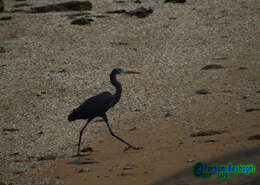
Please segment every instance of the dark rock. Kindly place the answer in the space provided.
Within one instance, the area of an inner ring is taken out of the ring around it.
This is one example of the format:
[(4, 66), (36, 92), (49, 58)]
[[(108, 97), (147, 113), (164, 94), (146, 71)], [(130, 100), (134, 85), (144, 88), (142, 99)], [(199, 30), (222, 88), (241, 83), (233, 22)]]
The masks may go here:
[(245, 67), (240, 67), (237, 69), (242, 70), (247, 70), (249, 68)]
[(85, 167), (87, 168), (83, 168), (78, 171), (78, 173), (89, 172), (89, 168)]
[(5, 53), (6, 51), (4, 47), (0, 47), (0, 53)]
[(93, 151), (92, 147), (87, 147), (85, 148), (84, 148), (80, 151), (84, 153), (87, 152), (93, 152)]
[(22, 3), (20, 4), (19, 4), (12, 6), (16, 8), (23, 7), (27, 7), (32, 5), (27, 3)]
[(140, 3), (143, 3), (139, 0), (135, 0), (134, 3), (142, 4)]
[(126, 10), (122, 9), (118, 10), (110, 11), (105, 12), (108, 14), (119, 14), (126, 13)]
[(15, 156), (19, 155), (19, 152), (15, 152), (11, 154), (9, 155), (11, 156)]
[(110, 42), (110, 44), (115, 45), (128, 45), (128, 43), (124, 42)]
[(170, 117), (171, 116), (171, 112), (170, 114), (169, 112), (165, 114), (165, 117)]
[(200, 70), (206, 70), (217, 69), (221, 69), (225, 68), (221, 65), (215, 64), (210, 64), (212, 65), (207, 65)]
[(83, 12), (85, 13), (78, 13), (74, 14), (66, 15), (69, 19), (74, 19), (75, 17), (84, 16), (88, 16), (91, 14), (87, 12)]
[(75, 20), (74, 20), (70, 23), (73, 25), (91, 25), (89, 24), (95, 20), (92, 19), (84, 18), (80, 18)]
[(197, 131), (191, 134), (190, 136), (193, 137), (208, 136), (214, 135), (221, 134), (225, 133), (227, 131), (219, 130), (220, 131), (213, 130), (209, 130), (207, 131)]
[(132, 128), (130, 128), (129, 131), (134, 131), (138, 128), (134, 127)]
[(69, 1), (69, 2), (57, 4), (55, 4), (39, 7), (31, 8), (31, 13), (41, 13), (54, 12), (58, 12), (75, 11), (88, 11), (92, 9), (92, 3), (91, 3), (88, 1)]
[(258, 135), (255, 135), (248, 137), (248, 140), (260, 140), (260, 134), (256, 134)]
[(4, 10), (4, 4), (3, 0), (0, 0), (0, 12), (3, 12)]
[(163, 2), (168, 3), (185, 3), (187, 1), (185, 0), (166, 0)]
[(249, 109), (246, 109), (246, 113), (247, 112), (260, 111), (260, 109), (258, 108), (253, 108)]
[(10, 16), (4, 16), (6, 17), (2, 17), (1, 16), (0, 21), (4, 21), (9, 20), (13, 17)]
[(8, 129), (9, 128), (5, 128), (4, 127), (3, 132), (10, 132), (19, 131), (19, 129), (12, 128)]
[(114, 2), (118, 3), (125, 3), (125, 1), (121, 0), (119, 0)]
[(123, 168), (123, 170), (128, 170), (136, 168), (136, 166), (128, 164), (126, 164)]
[(196, 94), (201, 94), (199, 95), (204, 94), (211, 94), (211, 92), (207, 89), (201, 89), (197, 91), (196, 90)]
[(138, 8), (134, 10), (126, 12), (127, 15), (132, 16), (137, 16), (139, 18), (144, 18), (154, 12), (153, 11), (151, 8), (149, 8), (147, 9), (143, 7), (139, 7), (141, 8)]
[(206, 140), (205, 143), (209, 143), (216, 142), (216, 140), (212, 139), (208, 139), (210, 140)]
[(88, 164), (92, 164), (104, 162), (100, 160), (89, 159), (79, 158), (81, 159), (77, 159), (68, 163), (69, 164), (79, 165)]
[(47, 156), (40, 157), (39, 156), (38, 161), (42, 161), (51, 160), (55, 160), (56, 158), (56, 156), (52, 155), (45, 155)]

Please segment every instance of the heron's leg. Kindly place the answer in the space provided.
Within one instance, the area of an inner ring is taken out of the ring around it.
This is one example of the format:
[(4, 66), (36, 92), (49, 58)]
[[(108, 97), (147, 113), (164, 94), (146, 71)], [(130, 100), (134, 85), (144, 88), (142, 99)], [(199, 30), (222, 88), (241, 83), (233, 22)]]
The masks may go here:
[(136, 150), (141, 149), (139, 148), (138, 148), (130, 144), (121, 138), (119, 136), (115, 135), (110, 126), (108, 122), (108, 120), (106, 114), (105, 114), (101, 116), (106, 123), (108, 128), (111, 135), (127, 145), (128, 145), (129, 148), (132, 148)]
[(89, 119), (81, 130), (80, 132), (78, 144), (78, 150), (77, 154), (80, 155), (80, 150), (81, 138), (84, 131), (84, 130), (88, 124), (92, 119)]

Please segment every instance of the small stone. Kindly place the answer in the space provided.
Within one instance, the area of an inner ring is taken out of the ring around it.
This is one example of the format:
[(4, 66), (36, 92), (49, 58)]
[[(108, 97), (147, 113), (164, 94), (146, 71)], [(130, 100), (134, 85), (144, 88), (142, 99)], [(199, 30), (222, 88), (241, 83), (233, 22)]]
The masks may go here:
[(1, 17), (0, 20), (1, 21), (6, 21), (11, 19), (13, 17), (9, 16), (3, 16), (5, 17)]
[(5, 128), (4, 127), (3, 132), (12, 132), (19, 131), (19, 129), (11, 128)]
[(258, 135), (255, 135), (248, 137), (248, 140), (260, 140), (260, 134), (256, 134)]
[(251, 109), (246, 109), (246, 113), (247, 112), (260, 111), (260, 108), (249, 108)]
[(249, 68), (244, 67), (240, 67), (237, 69), (242, 70), (247, 70)]
[(85, 152), (93, 152), (93, 151), (92, 147), (88, 147), (84, 148), (80, 151), (84, 153)]
[(123, 168), (123, 170), (128, 170), (136, 168), (136, 166), (128, 164), (126, 164)]
[(205, 143), (208, 143), (217, 142), (213, 139), (208, 139), (210, 140), (206, 140)]
[(217, 69), (221, 69), (225, 68), (221, 65), (215, 64), (210, 64), (212, 65), (207, 65), (200, 70), (206, 70)]
[(140, 4), (143, 3), (139, 0), (135, 0), (134, 3)]
[(214, 130), (209, 130), (207, 131), (197, 131), (191, 134), (190, 136), (193, 137), (208, 136), (214, 135), (221, 134), (225, 133), (227, 131), (219, 130), (220, 131)]
[(92, 3), (88, 1), (69, 1), (69, 2), (57, 4), (48, 5), (46, 6), (36, 7), (31, 9), (31, 13), (40, 13), (57, 12), (74, 11), (88, 11), (92, 9)]
[(56, 159), (56, 156), (52, 155), (47, 155), (45, 156), (39, 157), (38, 160), (39, 161), (54, 160)]
[(126, 12), (127, 15), (131, 16), (135, 16), (139, 18), (144, 18), (151, 14), (152, 12), (153, 14), (153, 10), (150, 8), (147, 9), (143, 7), (139, 7), (141, 8), (138, 8), (134, 10)]
[(85, 167), (87, 168), (83, 168), (78, 171), (78, 173), (89, 172), (89, 168)]
[(163, 2), (168, 3), (185, 3), (187, 1), (185, 0), (166, 0)]
[(190, 159), (189, 159), (185, 162), (194, 162), (194, 160)]
[(72, 25), (90, 25), (90, 23), (94, 21), (93, 19), (81, 18), (77, 19), (76, 19), (71, 22)]
[(118, 10), (110, 11), (105, 12), (108, 14), (119, 14), (126, 13), (126, 10), (122, 9)]
[(68, 163), (69, 164), (79, 165), (88, 164), (100, 163), (104, 161), (99, 160), (89, 159), (79, 158), (81, 159), (77, 159)]
[(211, 92), (207, 89), (201, 89), (197, 91), (196, 90), (196, 94), (202, 95), (203, 93), (203, 95), (207, 94), (211, 94)]

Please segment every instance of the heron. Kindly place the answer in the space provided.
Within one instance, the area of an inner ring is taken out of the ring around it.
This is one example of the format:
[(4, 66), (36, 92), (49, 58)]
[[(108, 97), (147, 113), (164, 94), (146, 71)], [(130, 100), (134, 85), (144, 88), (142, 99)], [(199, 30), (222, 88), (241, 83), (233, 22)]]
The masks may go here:
[(92, 120), (97, 117), (101, 117), (105, 122), (111, 135), (125, 144), (130, 148), (137, 150), (142, 148), (140, 148), (136, 147), (130, 144), (115, 134), (114, 133), (111, 128), (109, 124), (106, 112), (116, 104), (119, 102), (121, 95), (122, 91), (122, 87), (121, 85), (117, 80), (116, 76), (120, 74), (140, 74), (139, 72), (131, 71), (124, 71), (124, 70), (120, 68), (117, 68), (113, 69), (110, 75), (110, 80), (112, 84), (116, 89), (116, 90), (115, 94), (111, 94), (111, 93), (107, 91), (101, 93), (86, 100), (78, 107), (72, 110), (68, 117), (68, 121), (83, 120), (87, 120), (85, 125), (84, 125), (80, 131), (78, 143), (78, 148), (77, 155), (80, 156), (80, 152), (81, 138), (84, 131), (84, 130), (91, 121)]

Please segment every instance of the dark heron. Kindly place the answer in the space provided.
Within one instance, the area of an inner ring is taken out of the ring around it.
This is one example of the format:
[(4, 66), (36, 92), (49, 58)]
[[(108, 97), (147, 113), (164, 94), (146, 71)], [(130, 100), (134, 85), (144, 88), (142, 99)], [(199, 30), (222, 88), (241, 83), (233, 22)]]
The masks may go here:
[(80, 120), (80, 119), (87, 120), (86, 124), (83, 127), (80, 132), (78, 144), (78, 155), (80, 155), (80, 150), (81, 138), (84, 130), (90, 121), (97, 117), (101, 117), (105, 121), (111, 135), (127, 145), (128, 147), (136, 150), (141, 149), (130, 144), (118, 136), (114, 134), (108, 122), (108, 118), (107, 117), (106, 112), (112, 107), (119, 101), (121, 96), (122, 88), (121, 84), (117, 81), (116, 76), (116, 75), (124, 73), (125, 74), (140, 74), (139, 72), (127, 71), (122, 70), (124, 69), (118, 68), (114, 68), (110, 75), (110, 79), (111, 83), (115, 86), (116, 90), (116, 93), (112, 95), (110, 92), (104, 92), (97, 95), (88, 99), (82, 104), (77, 108), (75, 109), (69, 114), (68, 119), (69, 121)]

